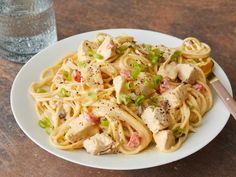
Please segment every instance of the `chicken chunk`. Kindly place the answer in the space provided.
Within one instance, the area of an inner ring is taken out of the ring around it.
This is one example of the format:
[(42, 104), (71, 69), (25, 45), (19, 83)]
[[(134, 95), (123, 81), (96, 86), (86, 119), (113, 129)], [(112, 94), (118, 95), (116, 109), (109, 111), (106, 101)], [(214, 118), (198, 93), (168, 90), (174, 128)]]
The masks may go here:
[(156, 92), (156, 90), (146, 85), (146, 82), (151, 80), (152, 77), (147, 74), (148, 73), (142, 72), (138, 75), (137, 81), (136, 79), (134, 82), (134, 89), (135, 87), (134, 91), (136, 95), (138, 95), (142, 94), (146, 97), (148, 97), (152, 95), (152, 94)]
[(97, 50), (97, 53), (103, 56), (103, 59), (106, 60), (111, 57), (115, 54), (115, 45), (113, 41), (110, 36), (106, 36), (105, 40), (103, 42), (99, 47)]
[(65, 136), (65, 140), (66, 139), (73, 143), (85, 138), (92, 136), (98, 132), (99, 132), (99, 128), (92, 123), (86, 120), (81, 116), (79, 118), (75, 118), (70, 124), (70, 127)]
[(108, 63), (103, 63), (103, 65), (101, 66), (101, 70), (104, 74), (105, 73), (113, 78), (118, 75), (118, 71), (112, 64), (107, 62)]
[(169, 126), (170, 122), (170, 114), (169, 116), (168, 111), (163, 108), (159, 107), (154, 107), (150, 106), (146, 108), (141, 116), (141, 117), (150, 130), (154, 133), (158, 132), (158, 131), (163, 129)]
[(125, 89), (124, 86), (125, 80), (124, 78), (120, 76), (116, 76), (113, 80), (114, 87), (116, 92), (117, 103), (119, 104), (121, 103), (120, 98), (120, 94), (122, 91), (123, 93)]
[(81, 74), (81, 81), (89, 87), (92, 88), (98, 89), (102, 89), (103, 87), (103, 81), (101, 73), (99, 64), (97, 63), (91, 63), (91, 64), (84, 68), (83, 68), (80, 70)]
[(175, 143), (175, 138), (172, 131), (170, 130), (164, 130), (160, 131), (153, 135), (156, 145), (157, 149), (161, 151), (164, 151), (170, 149)]
[(158, 70), (157, 74), (164, 76), (162, 77), (167, 77), (171, 79), (171, 80), (175, 80), (177, 77), (178, 73), (177, 66), (176, 68), (177, 64), (175, 62), (171, 62), (170, 64), (160, 66), (159, 70)]
[(188, 85), (180, 84), (180, 85), (173, 89), (168, 90), (162, 94), (162, 98), (165, 100), (167, 100), (169, 104), (172, 108), (176, 108), (181, 106), (187, 97), (187, 89)]
[(178, 78), (183, 82), (191, 84), (195, 83), (195, 82), (197, 78), (197, 71), (192, 65), (188, 64), (179, 64), (177, 65), (178, 73)]
[(93, 136), (87, 139), (83, 142), (83, 145), (87, 152), (91, 154), (96, 155), (108, 153), (113, 151), (115, 146), (113, 141), (111, 137), (104, 133), (98, 134), (100, 133), (98, 133)]
[(89, 49), (89, 41), (85, 40), (86, 41), (83, 41), (80, 45), (78, 49), (78, 57), (79, 61), (86, 61), (91, 60), (87, 57), (86, 53)]

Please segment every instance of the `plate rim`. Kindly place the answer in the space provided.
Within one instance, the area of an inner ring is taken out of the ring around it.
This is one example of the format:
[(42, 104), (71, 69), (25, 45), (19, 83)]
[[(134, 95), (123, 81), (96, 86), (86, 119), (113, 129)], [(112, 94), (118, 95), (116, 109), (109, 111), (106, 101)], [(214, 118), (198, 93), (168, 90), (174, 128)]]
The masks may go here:
[[(119, 30), (138, 31), (142, 31), (154, 33), (158, 33), (167, 37), (175, 38), (178, 40), (183, 40), (179, 38), (168, 34), (156, 31), (148, 30), (144, 29), (126, 28), (111, 28), (109, 29), (102, 29), (91, 31), (80, 33), (63, 39), (58, 41), (52, 45), (44, 49), (35, 55), (25, 64), (20, 69), (15, 77), (11, 87), (10, 96), (10, 102), (11, 108), (14, 118), (16, 121), (21, 130), (27, 135), (27, 137), (41, 148), (53, 155), (55, 156), (73, 163), (89, 167), (101, 169), (114, 170), (127, 170), (142, 169), (154, 167), (159, 166), (163, 166), (161, 165), (167, 164), (180, 160), (189, 156), (199, 151), (203, 148), (207, 146), (211, 141), (213, 141), (224, 128), (229, 119), (230, 115), (229, 111), (228, 113), (227, 120), (226, 120), (224, 125), (223, 125), (221, 130), (215, 134), (213, 138), (204, 145), (203, 146), (183, 155), (179, 158), (162, 163), (158, 165), (154, 163), (153, 165), (140, 166), (136, 168), (129, 168), (128, 166), (124, 168), (120, 167), (114, 168), (95, 165), (93, 165), (81, 163), (77, 161), (64, 156), (61, 154), (53, 151), (44, 146), (30, 135), (30, 132), (27, 132), (24, 127), (21, 123), (14, 108), (13, 101), (15, 86), (17, 81), (20, 76), (22, 71), (32, 62), (37, 58), (37, 56), (44, 52), (51, 49), (52, 48), (57, 44), (66, 40), (69, 40), (76, 37), (76, 36), (85, 35), (103, 31), (115, 31)], [(230, 95), (233, 95), (232, 88), (230, 81), (227, 75), (221, 67), (216, 61), (213, 62), (222, 70), (223, 74), (227, 80), (225, 81), (230, 84), (229, 85), (229, 89)], [(55, 60), (56, 61), (59, 59)]]

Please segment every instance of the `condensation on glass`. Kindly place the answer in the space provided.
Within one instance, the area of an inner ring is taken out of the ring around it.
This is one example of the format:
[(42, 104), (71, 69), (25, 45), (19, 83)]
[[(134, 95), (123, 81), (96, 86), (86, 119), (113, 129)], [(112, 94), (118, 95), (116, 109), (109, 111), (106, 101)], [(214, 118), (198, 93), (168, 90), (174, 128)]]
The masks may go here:
[(0, 54), (5, 58), (16, 62), (25, 63), (33, 55), (37, 53), (41, 50), (57, 41), (56, 26), (55, 21), (55, 17), (52, 0), (0, 0)]

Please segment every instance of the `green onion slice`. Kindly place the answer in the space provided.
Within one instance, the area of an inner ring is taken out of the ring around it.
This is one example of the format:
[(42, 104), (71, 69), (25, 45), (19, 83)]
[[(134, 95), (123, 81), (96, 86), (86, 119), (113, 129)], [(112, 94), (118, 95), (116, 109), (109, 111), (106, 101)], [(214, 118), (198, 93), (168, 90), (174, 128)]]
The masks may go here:
[(87, 64), (84, 62), (80, 61), (79, 63), (78, 61), (78, 66), (81, 70), (81, 68), (85, 68)]
[(108, 127), (109, 125), (109, 121), (106, 119), (101, 119), (100, 125), (104, 127)]
[(120, 96), (119, 96), (122, 103), (125, 103), (123, 104), (128, 105), (129, 104), (131, 100), (130, 97), (122, 93), (120, 93)]
[(63, 79), (68, 81), (72, 81), (72, 77), (70, 73), (67, 71), (63, 71), (62, 75), (63, 73)]
[(171, 59), (171, 61), (177, 62), (179, 58), (181, 55), (181, 51), (177, 50), (172, 54)]
[(135, 63), (133, 65), (133, 69), (131, 73), (131, 75), (133, 79), (137, 79), (138, 77), (138, 76), (142, 70), (141, 64)]
[(44, 118), (38, 121), (38, 125), (42, 128), (49, 128), (53, 127), (51, 122), (49, 118), (48, 117), (44, 117)]
[(122, 45), (116, 49), (116, 52), (119, 54), (123, 54), (125, 51), (126, 50), (130, 47), (127, 45)]
[(174, 137), (175, 136), (177, 138), (179, 138), (185, 135), (184, 130), (184, 129), (180, 127), (173, 130)]
[(156, 87), (160, 84), (163, 79), (164, 78), (160, 75), (158, 75), (154, 76), (151, 80), (147, 81), (145, 81), (145, 85), (152, 88), (156, 89)]
[(94, 57), (100, 60), (104, 59), (105, 58), (101, 55), (97, 53), (96, 54), (95, 52)]
[(143, 102), (145, 98), (144, 95), (140, 95), (138, 96), (137, 96), (135, 100), (135, 104), (136, 106), (140, 106)]
[(60, 93), (59, 91), (59, 96), (62, 97), (69, 97), (70, 95), (70, 94), (65, 88), (61, 88)]

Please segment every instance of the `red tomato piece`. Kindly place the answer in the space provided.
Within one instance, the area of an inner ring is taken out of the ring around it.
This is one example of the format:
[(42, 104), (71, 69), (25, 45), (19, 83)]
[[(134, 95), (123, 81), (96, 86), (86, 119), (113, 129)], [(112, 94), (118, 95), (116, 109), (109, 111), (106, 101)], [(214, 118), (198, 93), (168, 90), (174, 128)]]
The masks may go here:
[(75, 81), (80, 82), (81, 80), (81, 75), (80, 71), (76, 70), (73, 70), (72, 72), (72, 76)]
[(85, 119), (95, 125), (98, 125), (100, 122), (100, 118), (94, 115), (84, 112), (83, 115)]
[(198, 83), (197, 83), (193, 85), (193, 88), (199, 92), (202, 92), (204, 89), (203, 85)]
[(125, 70), (123, 68), (120, 72), (120, 75), (126, 79), (127, 80), (131, 80), (131, 72), (129, 70)]
[(129, 142), (128, 141), (128, 145), (130, 148), (134, 148), (139, 146), (141, 142), (141, 136), (136, 132), (134, 132), (131, 136)]

